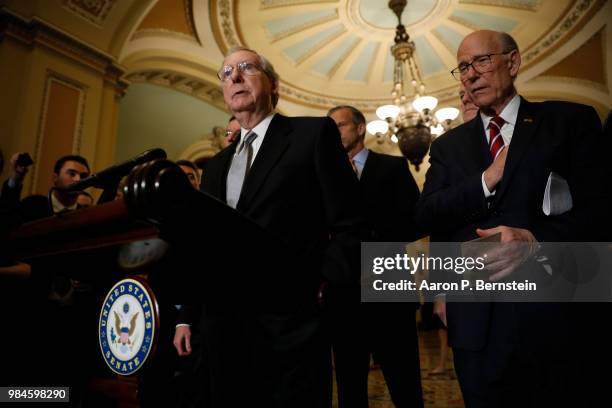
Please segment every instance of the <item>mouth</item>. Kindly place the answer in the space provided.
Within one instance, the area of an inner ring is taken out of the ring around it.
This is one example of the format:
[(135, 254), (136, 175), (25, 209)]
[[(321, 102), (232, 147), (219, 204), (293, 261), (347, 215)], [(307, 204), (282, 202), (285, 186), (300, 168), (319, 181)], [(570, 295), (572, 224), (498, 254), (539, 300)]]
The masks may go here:
[(232, 97), (240, 96), (240, 95), (248, 93), (245, 91), (247, 90), (239, 90), (235, 92), (232, 95)]
[(478, 87), (473, 87), (470, 92), (470, 93), (474, 95), (475, 94), (481, 93), (486, 90), (487, 87), (485, 86), (476, 86)]

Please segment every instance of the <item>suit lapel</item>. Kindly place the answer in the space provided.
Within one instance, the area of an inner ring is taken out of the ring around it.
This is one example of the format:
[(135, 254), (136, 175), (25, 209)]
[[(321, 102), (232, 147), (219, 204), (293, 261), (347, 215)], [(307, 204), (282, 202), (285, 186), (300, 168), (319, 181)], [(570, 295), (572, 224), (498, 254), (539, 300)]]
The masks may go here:
[(466, 124), (464, 130), (464, 140), (459, 141), (459, 146), (464, 149), (464, 154), (458, 154), (458, 157), (465, 157), (464, 163), (466, 174), (471, 174), (475, 172), (482, 172), (488, 167), (491, 162), (490, 154), (487, 142), (485, 137), (484, 128), (479, 114), (471, 121)]
[(370, 150), (363, 168), (360, 179), (360, 184), (366, 184), (367, 181), (374, 176), (373, 173), (375, 171), (377, 162), (379, 158), (378, 154)]
[(248, 208), (249, 204), (263, 184), (268, 175), (290, 143), (288, 135), (292, 130), (289, 119), (277, 113), (272, 120), (266, 133), (262, 144), (252, 165), (248, 175), (244, 182), (243, 187), (239, 201), (237, 205), (237, 210)]
[(527, 101), (521, 97), (521, 102), (506, 161), (502, 180), (493, 200), (493, 205), (500, 201), (507, 189), (516, 170), (533, 139), (536, 130), (539, 124), (539, 117), (536, 105)]
[(233, 155), (237, 146), (238, 142), (234, 142), (228, 148), (221, 151), (215, 157), (211, 159), (211, 162), (203, 174), (203, 178), (201, 187), (202, 191), (212, 194), (220, 200), (226, 203), (226, 182), (227, 176)]

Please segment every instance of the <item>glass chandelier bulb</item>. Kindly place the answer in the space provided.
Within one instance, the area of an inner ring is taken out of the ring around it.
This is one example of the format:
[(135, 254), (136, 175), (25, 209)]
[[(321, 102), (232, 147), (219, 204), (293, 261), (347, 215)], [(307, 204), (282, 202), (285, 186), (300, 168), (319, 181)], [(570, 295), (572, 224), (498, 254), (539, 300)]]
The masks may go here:
[(430, 111), (434, 109), (437, 105), (438, 101), (436, 97), (430, 96), (422, 96), (414, 100), (412, 105), (415, 110), (419, 112), (423, 112), (426, 108)]
[(382, 133), (383, 134), (387, 132), (389, 128), (389, 126), (387, 122), (383, 120), (375, 120), (370, 122), (366, 125), (366, 129), (370, 134), (375, 135), (378, 133)]
[(459, 115), (459, 111), (457, 108), (451, 107), (446, 107), (440, 109), (435, 112), (435, 116), (436, 118), (439, 122), (443, 122), (447, 120), (451, 121), (455, 119)]
[(432, 135), (439, 136), (444, 133), (444, 129), (441, 124), (437, 124), (437, 126), (430, 126), (430, 131)]
[(400, 108), (398, 106), (394, 105), (384, 105), (379, 107), (376, 111), (376, 115), (382, 120), (387, 120), (385, 119), (390, 118), (394, 120), (398, 116), (400, 112)]

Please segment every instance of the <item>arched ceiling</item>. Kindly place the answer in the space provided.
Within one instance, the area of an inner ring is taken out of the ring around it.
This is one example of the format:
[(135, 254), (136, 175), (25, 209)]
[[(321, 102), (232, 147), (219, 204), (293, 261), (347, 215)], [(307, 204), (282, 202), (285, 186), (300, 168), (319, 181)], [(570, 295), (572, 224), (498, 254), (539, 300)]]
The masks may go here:
[[(215, 74), (222, 61), (222, 54), (234, 45), (243, 45), (258, 50), (271, 60), (281, 77), (281, 110), (291, 114), (320, 114), (333, 105), (351, 103), (371, 115), (376, 107), (390, 99), (393, 60), (390, 53), (397, 19), (384, 0), (158, 0), (143, 17), (121, 52), (120, 60), (127, 68), (129, 80), (142, 81), (151, 78), (159, 83), (162, 74), (172, 86), (174, 77), (182, 92), (190, 92), (220, 107), (224, 104), (219, 94), (212, 90), (219, 87)], [(602, 30), (610, 16), (610, 4), (604, 0), (409, 0), (401, 19), (416, 46), (416, 58), (428, 92), (438, 97), (442, 103), (457, 105), (457, 85), (448, 72), (455, 64), (456, 49), (464, 36), (474, 30), (485, 28), (509, 32), (518, 41), (524, 59), (518, 82), (537, 99), (547, 97), (542, 88), (567, 83), (560, 73), (572, 70), (571, 55), (593, 36), (599, 35), (599, 40), (590, 46), (588, 52), (600, 54), (594, 58), (607, 66), (591, 68), (582, 64), (579, 78), (597, 76), (589, 84), (595, 95), (581, 101), (610, 106), (608, 79), (612, 71), (606, 61), (606, 45), (610, 40), (610, 30)], [(571, 39), (581, 35), (586, 37), (579, 44)], [(547, 80), (541, 81), (542, 73)]]
[[(220, 28), (218, 40), (223, 50), (239, 43), (258, 50), (265, 50), (289, 88), (334, 100), (350, 100), (359, 105), (377, 104), (389, 98), (393, 75), (393, 58), (390, 53), (398, 20), (387, 5), (387, 1), (347, 0), (324, 1), (284, 0), (240, 1), (232, 3), (230, 10), (224, 10), (230, 2), (213, 7), (213, 24)], [(428, 91), (437, 95), (458, 85), (448, 72), (454, 66), (456, 51), (462, 38), (475, 29), (488, 28), (510, 32), (524, 49), (528, 49), (567, 13), (571, 0), (504, 0), (410, 0), (401, 18), (416, 47), (416, 59)], [(224, 31), (223, 27), (233, 27), (232, 32)]]

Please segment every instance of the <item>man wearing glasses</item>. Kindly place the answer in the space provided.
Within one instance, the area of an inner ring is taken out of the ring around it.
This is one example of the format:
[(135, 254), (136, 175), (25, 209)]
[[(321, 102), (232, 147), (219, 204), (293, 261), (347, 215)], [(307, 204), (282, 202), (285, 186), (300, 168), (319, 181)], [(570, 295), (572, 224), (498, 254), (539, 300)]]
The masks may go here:
[[(594, 184), (603, 170), (597, 150), (602, 126), (593, 108), (568, 102), (532, 103), (518, 95), (514, 83), (522, 60), (518, 46), (509, 34), (491, 31), (476, 31), (463, 39), (457, 53), (458, 66), (451, 71), (479, 109), (476, 118), (442, 135), (431, 146), (430, 167), (417, 209), (417, 220), (423, 229), (431, 234), (432, 241), (462, 242), (501, 233), (501, 243), (523, 243), (520, 250), (509, 250), (510, 245), (503, 245), (504, 255), (487, 259), (486, 266), (490, 281), (508, 280), (537, 250), (539, 242), (598, 240), (588, 233), (592, 224), (586, 222), (585, 214), (606, 190)], [(444, 302), (444, 294), (438, 294), (436, 309), (441, 316), (447, 315), (449, 342), (454, 352), (455, 367), (467, 407), (572, 406), (589, 406), (579, 380), (586, 377), (572, 349), (579, 349), (581, 333), (575, 318), (578, 304), (500, 303), (462, 303)], [(575, 205), (568, 213), (547, 217), (542, 210), (543, 195), (551, 171), (559, 174), (567, 180)], [(544, 276), (529, 276), (535, 281), (548, 278)]]
[[(255, 262), (272, 262), (281, 257), (285, 260), (282, 276), (269, 283), (276, 291), (265, 291), (271, 298), (266, 298), (254, 289), (245, 290), (246, 297), (223, 302), (205, 301), (205, 329), (211, 361), (212, 406), (217, 407), (325, 407), (330, 405), (330, 348), (323, 333), (318, 296), (322, 284), (341, 285), (358, 282), (360, 241), (366, 230), (359, 206), (359, 186), (343, 148), (336, 125), (330, 118), (287, 117), (274, 112), (279, 96), (279, 78), (271, 64), (254, 51), (239, 46), (228, 53), (218, 74), (227, 106), (242, 127), (237, 140), (210, 160), (202, 180), (202, 190), (220, 199), (257, 224), (281, 242), (282, 248), (265, 248), (258, 242), (252, 242), (260, 259), (253, 259), (253, 272), (264, 282), (271, 277), (265, 268), (257, 267)], [(245, 272), (233, 270), (231, 259), (227, 261), (227, 270), (214, 272), (237, 277)], [(240, 248), (234, 248), (234, 258), (241, 255)]]

